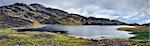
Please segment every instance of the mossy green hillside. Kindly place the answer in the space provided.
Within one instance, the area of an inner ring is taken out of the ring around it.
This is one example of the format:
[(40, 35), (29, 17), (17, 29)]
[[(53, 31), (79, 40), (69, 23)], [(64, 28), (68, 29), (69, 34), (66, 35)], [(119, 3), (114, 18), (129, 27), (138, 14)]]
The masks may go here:
[(48, 45), (57, 46), (82, 46), (83, 44), (88, 42), (88, 40), (78, 39), (71, 37), (66, 36), (61, 34), (57, 34), (48, 32), (17, 32), (13, 30), (9, 29), (1, 29), (0, 32), (0, 40), (4, 41), (6, 45), (8, 45), (12, 46), (13, 45), (18, 46), (16, 45), (25, 46), (44, 46)]

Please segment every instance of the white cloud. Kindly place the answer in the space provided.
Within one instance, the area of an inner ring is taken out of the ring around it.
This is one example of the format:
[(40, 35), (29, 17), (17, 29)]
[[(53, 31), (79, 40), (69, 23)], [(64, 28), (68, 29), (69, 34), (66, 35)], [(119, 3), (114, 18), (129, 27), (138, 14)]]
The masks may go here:
[(21, 2), (29, 4), (32, 3), (37, 3), (42, 4), (48, 7), (56, 8), (64, 10), (70, 13), (74, 13), (84, 15), (82, 16), (87, 16), (87, 17), (91, 16), (103, 18), (115, 19), (120, 20), (125, 22), (134, 23), (134, 22), (141, 23), (145, 23), (142, 21), (146, 21), (150, 19), (150, 0), (0, 0), (0, 5), (12, 4), (16, 2)]
[(150, 22), (150, 18), (149, 20), (147, 20), (143, 23), (149, 23)]

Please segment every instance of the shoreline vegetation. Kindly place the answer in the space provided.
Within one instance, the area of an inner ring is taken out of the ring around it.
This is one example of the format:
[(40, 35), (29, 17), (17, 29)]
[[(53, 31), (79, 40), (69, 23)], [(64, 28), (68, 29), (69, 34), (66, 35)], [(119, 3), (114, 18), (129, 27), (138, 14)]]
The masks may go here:
[[(75, 14), (71, 14), (65, 11), (57, 9), (51, 8), (46, 7), (40, 4), (32, 4), (28, 5), (23, 3), (15, 3), (15, 4), (3, 6), (0, 6), (0, 46), (150, 46), (149, 36), (148, 28), (142, 27), (131, 28), (125, 27), (127, 28), (118, 28), (118, 30), (131, 31), (136, 35), (136, 37), (129, 39), (119, 39), (121, 38), (112, 39), (94, 40), (90, 39), (92, 40), (87, 39), (77, 38), (71, 37), (63, 34), (48, 32), (18, 32), (14, 30), (13, 30), (10, 28), (17, 27), (29, 27), (27, 26), (39, 27), (41, 27), (37, 25), (49, 24), (56, 25), (135, 25), (133, 26), (138, 25), (140, 24), (127, 24), (127, 23), (116, 20), (112, 20), (105, 18), (104, 18), (86, 17), (81, 15)], [(143, 25), (147, 25), (149, 24), (145, 24)]]
[(108, 39), (98, 40), (94, 40), (90, 39), (90, 40), (88, 39), (76, 38), (68, 36), (63, 34), (48, 32), (16, 32), (16, 31), (9, 28), (2, 28), (4, 29), (0, 29), (0, 45), (3, 46), (18, 46), (16, 45), (23, 46), (133, 46), (131, 45), (136, 46), (148, 46), (150, 42), (148, 39), (141, 39), (143, 40), (139, 39), (122, 39), (118, 38), (114, 39)]
[(122, 31), (126, 31), (137, 32), (149, 32), (149, 28), (150, 28), (149, 26), (137, 26), (133, 27), (120, 27), (116, 29)]
[(11, 29), (5, 28), (7, 29), (1, 29), (0, 32), (0, 38), (1, 42), (0, 40), (0, 45), (5, 46), (9, 45), (10, 46), (18, 46), (16, 45), (23, 46), (78, 46), (83, 44), (89, 41), (82, 39), (78, 39), (71, 37), (66, 36), (61, 34), (59, 34), (48, 32), (17, 32)]
[(131, 28), (127, 27), (123, 27), (117, 28), (117, 30), (124, 31), (128, 31), (133, 32), (130, 34), (135, 34), (137, 36), (129, 38), (132, 39), (148, 39), (149, 41), (150, 37), (150, 33), (149, 30), (150, 32), (149, 28), (150, 28), (149, 26), (136, 26)]

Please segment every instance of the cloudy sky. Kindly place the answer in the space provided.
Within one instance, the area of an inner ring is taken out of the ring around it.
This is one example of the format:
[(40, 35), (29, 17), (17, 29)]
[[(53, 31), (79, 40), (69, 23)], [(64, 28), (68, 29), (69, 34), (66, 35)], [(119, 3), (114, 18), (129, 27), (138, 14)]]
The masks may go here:
[(55, 8), (67, 11), (67, 12), (72, 13), (78, 14), (88, 17), (92, 17), (90, 16), (100, 18), (105, 18), (119, 20), (124, 22), (133, 23), (138, 23), (143, 24), (141, 23), (146, 23), (150, 22), (150, 0), (0, 0), (0, 6), (5, 5), (7, 5), (12, 4), (17, 2), (29, 4), (34, 3), (38, 3), (43, 5), (47, 7)]

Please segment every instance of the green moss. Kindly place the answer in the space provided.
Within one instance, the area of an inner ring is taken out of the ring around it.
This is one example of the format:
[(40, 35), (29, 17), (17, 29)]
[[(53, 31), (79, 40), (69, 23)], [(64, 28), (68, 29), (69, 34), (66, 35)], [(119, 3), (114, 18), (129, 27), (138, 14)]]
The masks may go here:
[[(48, 45), (57, 46), (79, 46), (84, 45), (82, 44), (89, 42), (87, 40), (72, 38), (74, 37), (70, 37), (60, 34), (53, 33), (47, 32), (16, 32), (10, 29), (0, 29), (1, 32), (0, 33), (1, 33), (0, 36), (1, 34), (0, 40), (4, 40), (6, 44), (4, 45), (8, 45), (13, 46), (11, 45), (18, 46), (16, 45), (23, 46), (44, 46)], [(6, 35), (1, 35), (3, 34), (4, 34)], [(2, 44), (1, 41), (0, 44)]]
[[(82, 46), (86, 45), (93, 46), (103, 46), (101, 45), (110, 43), (110, 45), (112, 44), (116, 44), (125, 43), (130, 45), (136, 43), (135, 45), (144, 45), (148, 44), (148, 43), (147, 39), (146, 41), (142, 40), (144, 41), (138, 41), (140, 40), (137, 41), (134, 39), (129, 40), (131, 39), (121, 39), (119, 38), (106, 40), (94, 41), (87, 40), (83, 39), (79, 39), (68, 36), (62, 34), (58, 34), (49, 32), (16, 32), (10, 29), (0, 29), (1, 31), (2, 32), (4, 31), (5, 33), (1, 33), (0, 36), (1, 34), (0, 40), (2, 40), (3, 42), (0, 41), (0, 45), (2, 45), (6, 46), (4, 45), (8, 46), (6, 45), (11, 46), (49, 46), (47, 45), (52, 46)], [(147, 34), (149, 33), (145, 32), (141, 33), (142, 32), (138, 33), (137, 31), (137, 37), (139, 34), (140, 38), (142, 36), (146, 37), (148, 36)], [(4, 34), (6, 35), (1, 35)]]
[(16, 32), (9, 28), (3, 28), (5, 29), (0, 29), (0, 34), (4, 34)]
[(128, 31), (134, 32), (131, 34), (135, 34), (136, 36), (129, 39), (149, 39), (150, 34), (149, 29), (149, 27), (145, 26), (135, 26), (134, 28), (130, 28), (126, 27), (117, 28), (117, 30)]
[[(7, 38), (8, 44), (10, 45), (14, 45), (14, 44), (22, 46), (25, 45), (32, 45), (32, 46), (45, 44), (48, 43), (50, 43), (50, 38), (45, 37), (41, 38), (40, 38), (35, 35), (41, 34), (39, 33), (35, 34), (35, 33), (32, 34), (28, 33), (30, 34), (26, 33), (14, 33), (16, 34), (11, 33), (13, 34), (9, 34), (6, 36), (10, 38)], [(5, 37), (4, 39), (6, 39)]]
[(31, 38), (31, 36), (23, 34), (8, 34), (8, 37), (12, 38), (21, 39), (26, 39)]
[(131, 33), (136, 35), (137, 36), (130, 38), (133, 39), (149, 39), (150, 38), (149, 35), (150, 37), (150, 32), (135, 32)]
[(143, 26), (135, 26), (134, 28), (124, 27), (117, 28), (117, 30), (126, 31), (139, 32), (149, 32), (149, 27)]
[(57, 45), (70, 46), (81, 46), (85, 43), (89, 42), (89, 41), (81, 39), (76, 39), (72, 37), (69, 37), (61, 35), (57, 35), (55, 36), (51, 39), (53, 44), (54, 43)]

